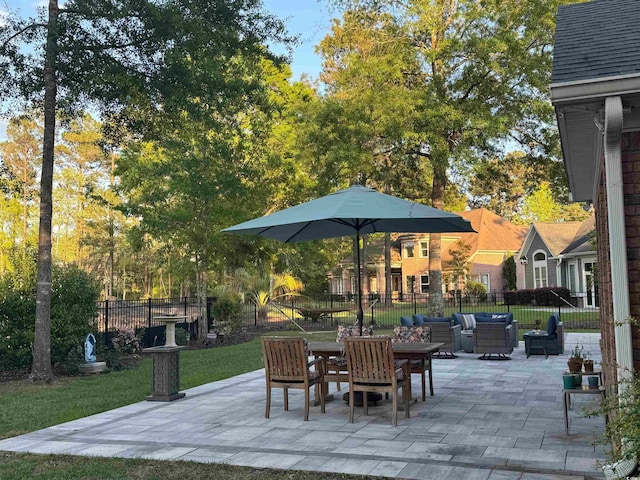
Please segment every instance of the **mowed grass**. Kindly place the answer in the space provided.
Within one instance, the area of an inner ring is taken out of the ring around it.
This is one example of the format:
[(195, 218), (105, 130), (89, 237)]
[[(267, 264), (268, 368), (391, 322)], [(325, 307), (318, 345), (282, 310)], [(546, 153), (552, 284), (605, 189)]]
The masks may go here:
[[(151, 390), (151, 359), (145, 358), (136, 369), (90, 376), (59, 377), (51, 385), (37, 385), (24, 381), (0, 383), (0, 439), (7, 438), (98, 413), (144, 400)], [(171, 479), (200, 480), (204, 479), (231, 480), (249, 479), (278, 480), (284, 478), (292, 480), (325, 480), (373, 478), (347, 474), (259, 469), (218, 464), (203, 464), (192, 462), (105, 458), (94, 458), (60, 455), (40, 455), (0, 452), (0, 480), (29, 480), (33, 479), (60, 480), (106, 480), (117, 479), (150, 480)], [(243, 344), (199, 350), (187, 350), (180, 353), (181, 390), (262, 368), (260, 338)], [(272, 335), (302, 335), (311, 341), (335, 341), (335, 331), (299, 333), (293, 331), (266, 333)], [(390, 333), (388, 329), (379, 333)]]
[(380, 478), (355, 475), (270, 469), (260, 469), (220, 464), (202, 464), (193, 462), (106, 458), (94, 458), (60, 455), (37, 455), (0, 452), (0, 480), (120, 480), (124, 479), (139, 480), (258, 480), (326, 480)]

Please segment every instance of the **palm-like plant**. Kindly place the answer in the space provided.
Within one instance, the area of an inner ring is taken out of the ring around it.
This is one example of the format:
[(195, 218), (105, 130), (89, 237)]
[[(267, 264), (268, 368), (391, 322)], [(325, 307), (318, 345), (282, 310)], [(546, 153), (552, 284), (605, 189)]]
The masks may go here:
[(275, 274), (254, 274), (241, 267), (234, 273), (234, 281), (241, 291), (248, 296), (250, 301), (255, 304), (259, 321), (266, 321), (269, 308), (270, 305), (285, 297), (300, 296), (304, 286), (301, 280), (287, 273)]

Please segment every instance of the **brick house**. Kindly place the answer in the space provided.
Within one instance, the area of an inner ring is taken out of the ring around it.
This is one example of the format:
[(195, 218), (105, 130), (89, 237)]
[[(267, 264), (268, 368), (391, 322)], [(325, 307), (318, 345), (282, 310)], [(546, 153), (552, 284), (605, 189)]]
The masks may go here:
[(522, 266), (523, 274), (518, 279), (518, 289), (531, 289), (547, 287), (565, 287), (569, 289), (577, 307), (599, 307), (599, 299), (597, 275), (597, 254), (591, 238), (595, 231), (595, 216), (592, 215), (583, 222), (537, 222), (531, 225), (517, 259)]
[[(456, 278), (452, 266), (453, 254), (456, 250), (464, 253), (466, 268), (466, 277), (484, 284), (488, 291), (494, 290), (503, 291), (504, 283), (501, 267), (508, 256), (517, 254), (521, 246), (528, 227), (518, 226), (483, 208), (455, 213), (471, 221), (472, 228), (478, 233), (442, 233), (442, 257), (443, 291), (448, 292), (463, 287), (467, 278)], [(429, 234), (397, 234), (392, 236), (391, 255), (392, 292), (395, 298), (399, 298), (408, 293), (428, 293), (429, 283)], [(363, 282), (363, 292), (385, 293), (384, 253), (382, 240), (376, 240), (367, 246), (367, 281)], [(336, 294), (350, 293), (355, 291), (355, 280), (351, 261), (347, 258), (339, 267), (329, 274), (330, 292)]]
[(640, 319), (640, 32), (638, 25), (638, 0), (597, 0), (592, 2), (561, 6), (558, 11), (552, 75), (551, 94), (560, 134), (563, 156), (573, 200), (592, 202), (595, 206), (602, 343), (604, 382), (612, 386), (617, 377), (640, 366), (640, 330), (625, 321), (631, 316)]

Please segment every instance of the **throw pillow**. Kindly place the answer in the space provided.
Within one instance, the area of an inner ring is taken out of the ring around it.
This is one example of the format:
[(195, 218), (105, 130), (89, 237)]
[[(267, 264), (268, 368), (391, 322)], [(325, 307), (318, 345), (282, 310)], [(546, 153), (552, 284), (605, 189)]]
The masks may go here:
[(461, 324), (462, 331), (463, 330), (473, 330), (476, 326), (475, 316), (472, 314), (460, 314)]
[(414, 326), (414, 322), (410, 318), (405, 316), (401, 316), (400, 319), (402, 327), (403, 326)]
[(422, 314), (414, 314), (412, 316), (414, 324), (418, 326), (422, 326), (424, 323), (424, 317), (426, 317)]

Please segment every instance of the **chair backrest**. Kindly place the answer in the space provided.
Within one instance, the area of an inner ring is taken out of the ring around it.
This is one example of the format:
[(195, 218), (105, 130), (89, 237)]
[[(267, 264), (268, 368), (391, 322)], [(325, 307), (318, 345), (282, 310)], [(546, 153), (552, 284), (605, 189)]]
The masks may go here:
[(431, 341), (431, 331), (430, 327), (416, 326), (412, 327), (406, 326), (395, 326), (393, 333), (392, 343), (427, 343)]
[(553, 313), (549, 318), (547, 322), (547, 333), (551, 336), (556, 335), (558, 323), (560, 322), (559, 316), (557, 313)]
[(304, 339), (301, 337), (271, 337), (261, 336), (263, 355), (263, 359), (267, 376), (272, 380), (281, 381), (304, 381), (308, 378), (307, 371), (307, 361), (308, 357), (305, 348)]
[[(360, 327), (351, 325), (349, 326), (338, 326), (337, 333), (336, 342), (342, 343), (346, 337), (360, 336)], [(374, 335), (372, 326), (366, 327), (363, 326), (362, 331), (362, 337), (370, 337)]]
[(356, 383), (379, 384), (391, 384), (394, 378), (396, 369), (394, 360), (394, 356), (390, 337), (347, 337), (344, 342), (345, 344), (345, 356), (347, 360), (347, 367), (350, 377)]

